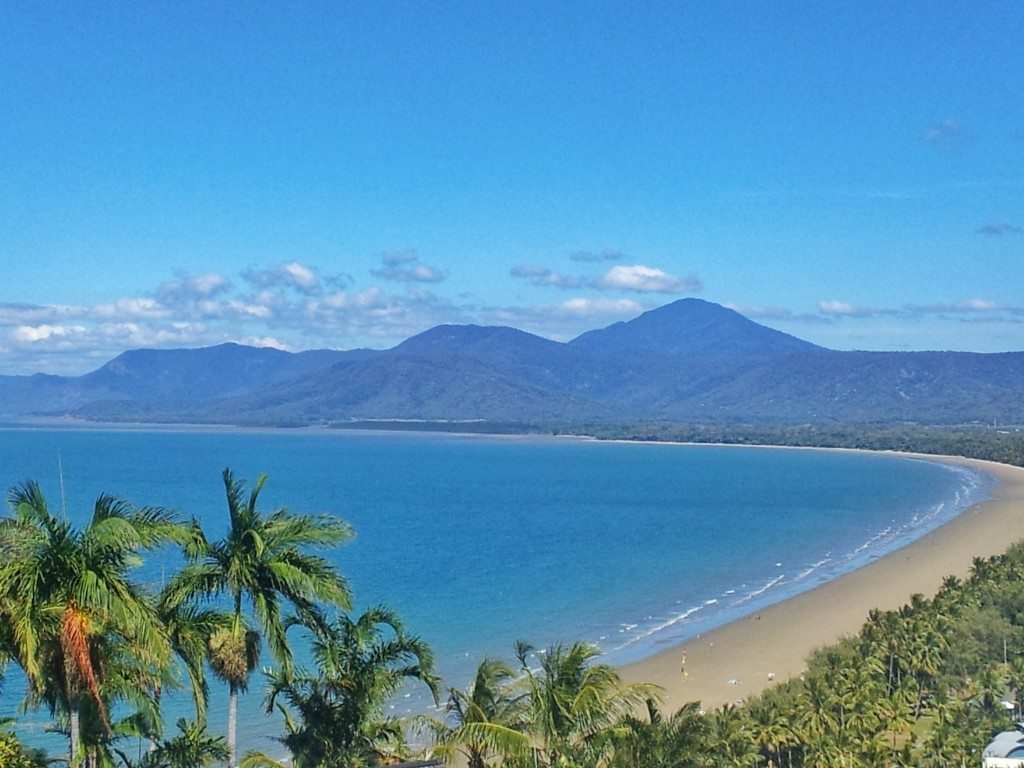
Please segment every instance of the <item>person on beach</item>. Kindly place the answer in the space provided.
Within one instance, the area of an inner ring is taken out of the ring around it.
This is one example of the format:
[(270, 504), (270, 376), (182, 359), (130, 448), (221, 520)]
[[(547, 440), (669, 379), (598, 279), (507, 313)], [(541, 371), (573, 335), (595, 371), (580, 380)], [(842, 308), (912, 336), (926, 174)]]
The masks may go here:
[(686, 651), (684, 650), (682, 651), (681, 666), (681, 674), (684, 680), (687, 679), (688, 675), (686, 669)]

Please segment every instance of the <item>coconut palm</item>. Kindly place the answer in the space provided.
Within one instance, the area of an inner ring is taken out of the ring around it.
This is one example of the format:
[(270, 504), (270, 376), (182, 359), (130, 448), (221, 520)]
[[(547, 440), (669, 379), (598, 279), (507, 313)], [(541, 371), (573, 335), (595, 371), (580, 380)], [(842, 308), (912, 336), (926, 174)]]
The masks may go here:
[(755, 766), (760, 762), (761, 756), (757, 749), (751, 728), (744, 711), (735, 705), (727, 704), (714, 713), (710, 721), (708, 746), (711, 752), (713, 765), (731, 768), (744, 768), (748, 766)]
[[(326, 559), (309, 553), (308, 548), (338, 545), (352, 538), (349, 525), (331, 515), (299, 515), (280, 508), (266, 516), (257, 509), (257, 501), (267, 478), (261, 475), (246, 498), (244, 483), (235, 479), (229, 468), (222, 473), (231, 525), (224, 539), (211, 543), (197, 530), (195, 543), (186, 553), (191, 561), (171, 580), (164, 592), (166, 606), (173, 608), (189, 601), (215, 599), (225, 595), (231, 602), (231, 625), (214, 632), (209, 643), (211, 669), (229, 687), (228, 744), (230, 754), (228, 765), (236, 765), (236, 731), (238, 694), (245, 691), (259, 657), (260, 640), (264, 640), (275, 658), (287, 672), (293, 664), (282, 615), (282, 603), (289, 603), (300, 615), (318, 615), (319, 602), (349, 608), (350, 592), (344, 579)], [(248, 618), (247, 608), (252, 611), (253, 621)]]
[[(154, 746), (134, 768), (205, 768), (228, 758), (228, 749), (224, 738), (211, 736), (201, 724), (181, 718), (176, 723), (179, 734), (170, 739), (157, 741)], [(133, 766), (130, 761), (121, 757), (126, 766)]]
[(752, 739), (767, 761), (768, 768), (780, 768), (782, 760), (781, 754), (783, 746), (787, 744), (790, 738), (790, 726), (787, 716), (778, 708), (761, 702), (752, 706), (748, 710), (748, 720)]
[(141, 561), (141, 554), (172, 541), (185, 542), (187, 533), (168, 512), (153, 508), (136, 509), (110, 495), (101, 495), (96, 501), (90, 521), (83, 530), (73, 527), (67, 520), (51, 515), (38, 484), (28, 482), (11, 488), (8, 498), (12, 516), (0, 522), (0, 600), (5, 601), (12, 655), (29, 680), (31, 701), (48, 703), (52, 711), (67, 714), (71, 765), (81, 762), (81, 714), (84, 707), (93, 707), (104, 731), (111, 732), (108, 704), (119, 691), (102, 692), (117, 670), (106, 664), (105, 654), (116, 648), (130, 648), (136, 671), (154, 689), (163, 683), (171, 652), (167, 636), (151, 599), (130, 576)]
[(451, 687), (445, 710), (448, 722), (429, 717), (418, 718), (418, 727), (431, 733), (435, 746), (434, 755), (450, 761), (460, 756), (470, 768), (486, 768), (500, 751), (492, 746), (496, 742), (504, 742), (512, 733), (516, 739), (526, 726), (524, 703), (525, 692), (523, 686), (516, 683), (514, 670), (506, 662), (485, 658), (480, 664), (470, 687), (466, 691)]
[[(507, 740), (513, 756), (531, 753), (536, 764), (554, 768), (596, 761), (612, 751), (614, 737), (622, 734), (622, 723), (625, 717), (640, 710), (649, 699), (660, 699), (661, 688), (647, 683), (623, 684), (616, 670), (609, 665), (594, 663), (598, 655), (597, 649), (587, 644), (555, 645), (542, 654), (535, 654), (532, 646), (519, 642), (516, 647), (516, 656), (519, 661), (526, 689), (526, 705), (529, 723), (527, 731), (521, 738)], [(540, 664), (536, 670), (530, 659)]]
[[(317, 666), (313, 671), (279, 669), (269, 672), (270, 687), (266, 702), (268, 711), (278, 708), (285, 714), (287, 734), (281, 739), (292, 755), (296, 768), (353, 768), (372, 765), (400, 754), (404, 746), (404, 736), (400, 722), (384, 714), (388, 703), (408, 681), (417, 681), (426, 685), (437, 701), (437, 680), (433, 673), (433, 655), (428, 646), (419, 638), (408, 633), (396, 613), (384, 606), (367, 611), (355, 620), (344, 614), (326, 625), (317, 621), (290, 621), (289, 626), (304, 626), (311, 638), (311, 655)], [(263, 756), (249, 755), (245, 764), (268, 764), (255, 762)]]
[(653, 700), (647, 700), (647, 719), (628, 715), (623, 721), (624, 734), (616, 740), (615, 752), (611, 764), (612, 768), (677, 768), (682, 765), (691, 768), (711, 765), (707, 744), (707, 719), (701, 711), (698, 702), (688, 703), (675, 712), (669, 719), (664, 718)]
[(173, 650), (181, 662), (189, 682), (198, 726), (205, 728), (209, 690), (205, 674), (207, 665), (218, 664), (218, 676), (223, 679), (223, 656), (211, 659), (211, 641), (232, 626), (232, 616), (226, 612), (208, 608), (202, 608), (190, 603), (171, 605), (164, 594), (158, 603), (158, 613), (165, 626)]

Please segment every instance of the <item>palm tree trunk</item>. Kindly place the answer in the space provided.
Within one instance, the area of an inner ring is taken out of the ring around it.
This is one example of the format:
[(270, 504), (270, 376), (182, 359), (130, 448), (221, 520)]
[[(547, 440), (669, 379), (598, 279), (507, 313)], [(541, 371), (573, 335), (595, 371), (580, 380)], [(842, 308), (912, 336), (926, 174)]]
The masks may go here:
[(236, 745), (237, 737), (237, 718), (238, 688), (232, 683), (229, 690), (229, 706), (227, 730), (227, 738), (229, 753), (228, 768), (234, 768), (237, 764), (237, 749)]
[(69, 742), (70, 740), (69, 766), (76, 766), (80, 748), (80, 715), (77, 701), (72, 696), (69, 706)]

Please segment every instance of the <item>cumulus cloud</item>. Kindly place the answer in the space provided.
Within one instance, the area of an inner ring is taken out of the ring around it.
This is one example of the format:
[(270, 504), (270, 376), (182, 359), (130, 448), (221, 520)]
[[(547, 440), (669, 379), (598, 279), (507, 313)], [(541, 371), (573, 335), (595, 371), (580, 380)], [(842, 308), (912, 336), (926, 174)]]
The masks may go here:
[(293, 288), (303, 293), (311, 295), (321, 292), (321, 282), (320, 277), (314, 269), (297, 262), (293, 261), (283, 263), (271, 269), (261, 270), (250, 269), (243, 272), (242, 277), (255, 288)]
[(581, 276), (565, 275), (544, 267), (533, 265), (516, 265), (510, 271), (510, 276), (523, 279), (536, 286), (548, 286), (566, 289), (575, 289), (580, 287), (585, 283), (585, 278)]
[(565, 301), (557, 307), (556, 312), (561, 312), (567, 315), (583, 317), (634, 317), (644, 311), (644, 307), (637, 302), (627, 299), (610, 300), (605, 299), (574, 298)]
[[(393, 295), (374, 285), (360, 290), (333, 290), (345, 283), (297, 261), (244, 271), (239, 282), (219, 273), (181, 274), (154, 287), (150, 294), (118, 298), (92, 305), (36, 304), (0, 302), (0, 374), (45, 372), (72, 374), (84, 373), (127, 349), (145, 347), (197, 347), (230, 341), (293, 349), (320, 347), (346, 348), (380, 340), (372, 346), (383, 346), (440, 323), (473, 321), (462, 308), (411, 283), (401, 294)], [(389, 258), (390, 266), (416, 267), (415, 258)]]
[(836, 300), (826, 300), (818, 302), (818, 310), (823, 314), (829, 316), (864, 317), (872, 315), (873, 311), (865, 308), (856, 306), (848, 302)]
[(248, 346), (256, 347), (277, 349), (285, 351), (289, 351), (289, 346), (284, 342), (276, 338), (269, 336), (251, 336), (239, 340), (238, 343), (244, 344)]
[(216, 273), (209, 273), (197, 275), (182, 273), (176, 279), (160, 284), (155, 293), (157, 298), (166, 305), (173, 304), (211, 297), (226, 292), (232, 287), (232, 283), (226, 276)]
[(727, 302), (724, 306), (737, 312), (748, 318), (772, 321), (794, 321), (818, 323), (828, 322), (817, 312), (796, 312), (784, 307), (743, 304)]
[[(1024, 306), (1010, 305), (985, 299), (975, 298), (954, 302), (923, 304), (909, 304), (893, 308), (865, 307), (842, 301), (834, 300), (819, 301), (817, 306), (818, 317), (834, 320), (845, 318), (859, 318), (886, 317), (910, 320), (939, 315), (966, 318), (970, 316), (989, 315), (999, 315), (1004, 317), (1024, 315)], [(790, 318), (779, 319), (806, 319), (801, 315), (795, 314)]]
[(995, 236), (1010, 234), (1016, 234), (1024, 232), (1024, 228), (1007, 222), (990, 222), (981, 226), (975, 230), (976, 234)]
[(161, 318), (169, 316), (169, 310), (154, 298), (130, 298), (120, 299), (112, 303), (101, 304), (91, 308), (89, 315), (98, 318)]
[(1000, 312), (1015, 314), (1021, 311), (1020, 307), (1011, 306), (988, 300), (975, 298), (951, 303), (939, 303), (923, 305), (907, 305), (904, 310), (909, 313), (918, 315), (935, 314), (989, 313)]
[(924, 142), (941, 151), (959, 151), (969, 146), (975, 142), (975, 138), (957, 122), (951, 119), (947, 119), (928, 129), (921, 137)]
[(437, 283), (445, 279), (445, 273), (439, 269), (422, 263), (417, 253), (411, 250), (385, 252), (380, 256), (382, 264), (379, 268), (371, 270), (372, 275), (390, 281), (408, 283)]
[(574, 261), (588, 263), (596, 263), (604, 261), (608, 261), (621, 260), (624, 256), (623, 252), (609, 249), (605, 249), (599, 252), (585, 251), (577, 251), (570, 254), (569, 258)]
[(10, 336), (14, 341), (32, 343), (75, 335), (79, 335), (85, 332), (86, 328), (82, 326), (68, 326), (43, 324), (36, 326), (21, 325), (11, 331)]
[(482, 308), (478, 313), (481, 321), (489, 324), (510, 326), (557, 340), (568, 340), (586, 331), (618, 321), (632, 319), (650, 307), (629, 299), (580, 298), (576, 297), (554, 304), (535, 307), (511, 306)]
[(674, 294), (698, 292), (701, 288), (700, 280), (694, 276), (679, 278), (656, 268), (643, 265), (634, 265), (630, 266), (614, 266), (590, 285), (595, 288), (605, 290), (618, 290), (642, 293), (655, 293)]
[(957, 311), (982, 312), (997, 311), (1003, 308), (999, 303), (980, 299), (972, 299), (967, 301), (959, 302), (954, 305)]

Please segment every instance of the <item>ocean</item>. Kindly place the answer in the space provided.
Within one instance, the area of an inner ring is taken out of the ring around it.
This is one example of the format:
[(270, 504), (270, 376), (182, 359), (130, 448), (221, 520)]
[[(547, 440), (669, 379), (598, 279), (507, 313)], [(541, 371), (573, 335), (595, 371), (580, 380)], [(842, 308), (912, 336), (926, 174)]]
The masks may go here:
[[(40, 482), (53, 510), (61, 506), (61, 472), (68, 517), (77, 524), (87, 521), (95, 496), (106, 491), (140, 505), (163, 505), (200, 520), (210, 539), (222, 536), (228, 522), (220, 471), (226, 466), (249, 480), (268, 474), (261, 508), (337, 514), (355, 527), (356, 540), (329, 554), (354, 589), (358, 611), (382, 603), (398, 610), (409, 629), (433, 646), (445, 685), (465, 686), (483, 655), (511, 659), (513, 642), (522, 638), (539, 647), (563, 640), (596, 643), (611, 664), (632, 661), (814, 586), (907, 543), (984, 498), (992, 479), (973, 470), (889, 455), (848, 452), (601, 442), (562, 438), (495, 437), (346, 431), (0, 429), (0, 487), (30, 478)], [(281, 729), (280, 716), (262, 713), (262, 682), (257, 675), (240, 706), (240, 748), (280, 751), (270, 737)], [(0, 696), (0, 717), (14, 716), (29, 739), (61, 751), (64, 742), (41, 736), (47, 713), (18, 714), (22, 680), (11, 668)], [(139, 579), (157, 587), (181, 562), (176, 554), (152, 559)], [(411, 689), (392, 705), (396, 714), (426, 710), (432, 703), (422, 690)], [(210, 727), (224, 729), (226, 692), (214, 680)], [(171, 695), (166, 707), (167, 723), (191, 713), (186, 695)]]

